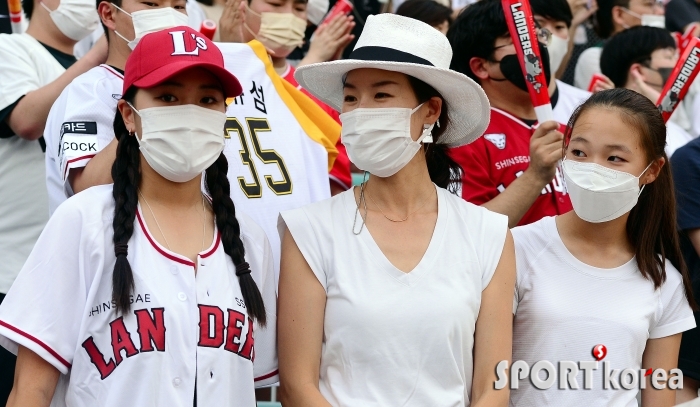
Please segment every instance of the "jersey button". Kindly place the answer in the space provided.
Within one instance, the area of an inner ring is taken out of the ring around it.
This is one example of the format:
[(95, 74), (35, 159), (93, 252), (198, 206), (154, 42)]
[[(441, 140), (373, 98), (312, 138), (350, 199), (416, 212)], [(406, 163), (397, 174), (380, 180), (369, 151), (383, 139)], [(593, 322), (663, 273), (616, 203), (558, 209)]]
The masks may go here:
[(186, 301), (187, 299), (187, 297), (185, 293), (184, 292), (180, 292), (179, 294), (178, 292), (178, 299), (182, 301)]
[(178, 268), (175, 266), (171, 266), (170, 270), (173, 275), (179, 274), (178, 273)]
[(179, 377), (175, 377), (172, 382), (174, 387), (179, 387), (182, 382), (182, 381)]

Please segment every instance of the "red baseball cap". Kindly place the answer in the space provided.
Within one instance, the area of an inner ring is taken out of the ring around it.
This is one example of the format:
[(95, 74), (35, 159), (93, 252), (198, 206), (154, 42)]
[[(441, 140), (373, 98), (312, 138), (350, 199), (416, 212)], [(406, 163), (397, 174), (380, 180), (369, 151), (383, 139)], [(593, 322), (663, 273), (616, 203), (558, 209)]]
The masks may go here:
[(142, 88), (150, 88), (159, 84), (187, 69), (198, 67), (208, 70), (219, 79), (223, 87), (226, 98), (239, 96), (242, 92), (242, 88), (236, 77), (225, 69), (223, 56), (218, 47), (208, 38), (192, 28), (185, 26), (179, 26), (144, 35), (127, 60), (125, 70), (123, 89), (124, 95), (131, 86)]

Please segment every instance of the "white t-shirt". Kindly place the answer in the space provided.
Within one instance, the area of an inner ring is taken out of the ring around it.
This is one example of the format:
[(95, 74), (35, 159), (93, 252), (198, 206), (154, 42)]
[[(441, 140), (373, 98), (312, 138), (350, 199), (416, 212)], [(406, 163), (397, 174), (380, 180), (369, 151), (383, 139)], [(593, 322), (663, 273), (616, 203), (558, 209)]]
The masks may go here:
[[(13, 136), (9, 138), (0, 139), (0, 210), (0, 289), (0, 293), (6, 293), (20, 270), (48, 219), (48, 199), (44, 181), (45, 175), (44, 154), (38, 141)], [(27, 34), (0, 34), (0, 111), (16, 102), (19, 98), (50, 83), (65, 72), (65, 68), (35, 39)]]
[(388, 261), (366, 227), (357, 236), (352, 231), (356, 208), (353, 191), (349, 190), (330, 199), (281, 213), (280, 232), (287, 226), (306, 260), (326, 292), (323, 348), (321, 357), (319, 389), (332, 406), (358, 406), (453, 407), (469, 405), (473, 368), (473, 349), (475, 325), (479, 311), (482, 292), (490, 282), (503, 250), (507, 229), (507, 217), (469, 203), (438, 187), (438, 215), (432, 239), (421, 261), (410, 273), (404, 273)]
[(683, 146), (694, 139), (695, 137), (692, 136), (687, 132), (680, 126), (674, 122), (669, 120), (666, 124), (667, 128), (666, 146), (665, 149), (666, 155), (670, 158), (677, 149)]
[(254, 385), (272, 384), (277, 380), (276, 331), (276, 300), (271, 249), (263, 231), (248, 218), (237, 213), (247, 261), (265, 302), (268, 326), (261, 328), (248, 317), (233, 263), (225, 252), (218, 231), (212, 245), (198, 256), (196, 276), (193, 261), (158, 244), (149, 232), (139, 209), (128, 245), (128, 259), (134, 274), (133, 304), (127, 316), (117, 315), (112, 303), (112, 273), (115, 262), (112, 222), (115, 210), (111, 184), (91, 188), (66, 201), (50, 219), (30, 256), (0, 308), (0, 345), (15, 353), (19, 344), (33, 351), (61, 372), (59, 389), (68, 388), (64, 396), (60, 390), (54, 397), (52, 406), (92, 407), (129, 406), (192, 406), (196, 385), (198, 406), (251, 406), (255, 404)]
[(49, 199), (49, 210), (52, 215), (57, 207), (74, 193), (67, 180), (70, 169), (85, 167), (91, 158), (108, 145), (114, 137), (113, 125), (118, 101), (121, 97), (123, 85), (123, 75), (112, 67), (103, 64), (92, 69), (74, 79), (63, 91), (54, 103), (47, 119), (44, 135), (46, 146), (45, 162), (46, 168), (46, 183)]
[(559, 80), (556, 80), (557, 88), (559, 97), (556, 105), (553, 109), (554, 120), (560, 123), (567, 124), (574, 110), (591, 96), (590, 92), (583, 90), (567, 84)]
[(597, 73), (601, 73), (600, 63), (600, 59), (603, 47), (591, 47), (582, 52), (575, 66), (574, 81), (574, 86), (583, 90), (587, 90), (593, 75)]
[[(667, 261), (665, 283), (656, 291), (652, 281), (645, 279), (639, 271), (635, 259), (614, 269), (601, 269), (584, 264), (569, 252), (559, 236), (554, 217), (547, 217), (535, 223), (512, 229), (516, 248), (517, 278), (515, 301), (517, 306), (514, 322), (513, 361), (524, 360), (532, 367), (536, 361), (547, 360), (556, 365), (558, 361), (594, 361), (592, 354), (593, 347), (600, 343), (607, 347), (607, 354), (602, 362), (609, 362), (612, 369), (640, 369), (644, 350), (648, 339), (660, 338), (676, 334), (695, 327), (694, 317), (686, 299), (680, 273)], [(603, 390), (603, 365), (599, 363), (598, 369), (593, 371), (592, 389), (585, 391), (582, 370), (576, 377), (579, 389), (559, 390), (557, 382), (547, 390), (536, 389), (527, 379), (519, 381), (519, 390), (511, 390), (511, 406), (596, 406), (637, 407), (636, 390)], [(619, 374), (612, 377), (619, 383)]]

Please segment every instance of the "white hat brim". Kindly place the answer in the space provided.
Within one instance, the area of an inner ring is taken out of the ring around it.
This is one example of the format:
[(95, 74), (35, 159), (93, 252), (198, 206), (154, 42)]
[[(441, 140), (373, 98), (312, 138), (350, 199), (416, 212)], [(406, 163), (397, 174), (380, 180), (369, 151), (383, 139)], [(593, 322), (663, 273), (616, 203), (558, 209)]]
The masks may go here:
[(296, 69), (295, 78), (300, 85), (316, 97), (336, 110), (341, 111), (343, 99), (343, 76), (348, 72), (356, 69), (369, 68), (398, 72), (417, 78), (431, 86), (441, 94), (447, 105), (449, 124), (440, 138), (439, 142), (450, 147), (459, 147), (470, 143), (479, 138), (485, 131), (490, 121), (490, 105), (487, 97), (482, 88), (467, 76), (452, 70), (414, 63), (346, 59), (342, 60), (305, 65)]

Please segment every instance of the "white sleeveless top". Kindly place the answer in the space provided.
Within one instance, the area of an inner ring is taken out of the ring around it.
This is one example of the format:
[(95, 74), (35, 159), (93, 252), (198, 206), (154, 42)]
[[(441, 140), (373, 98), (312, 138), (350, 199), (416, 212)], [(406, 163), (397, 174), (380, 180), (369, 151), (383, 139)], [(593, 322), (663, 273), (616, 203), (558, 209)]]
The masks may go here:
[[(366, 227), (356, 236), (352, 231), (356, 205), (352, 189), (330, 199), (281, 213), (280, 229), (283, 233), (286, 224), (310, 267), (324, 288), (327, 296), (319, 384), (321, 393), (334, 406), (469, 406), (472, 378), (474, 333), (483, 289), (489, 284), (501, 256), (507, 231), (507, 218), (467, 202), (437, 186), (438, 216), (432, 238), (422, 259), (410, 273), (404, 273), (392, 265), (377, 245)], [(358, 214), (358, 228), (362, 219)]]

